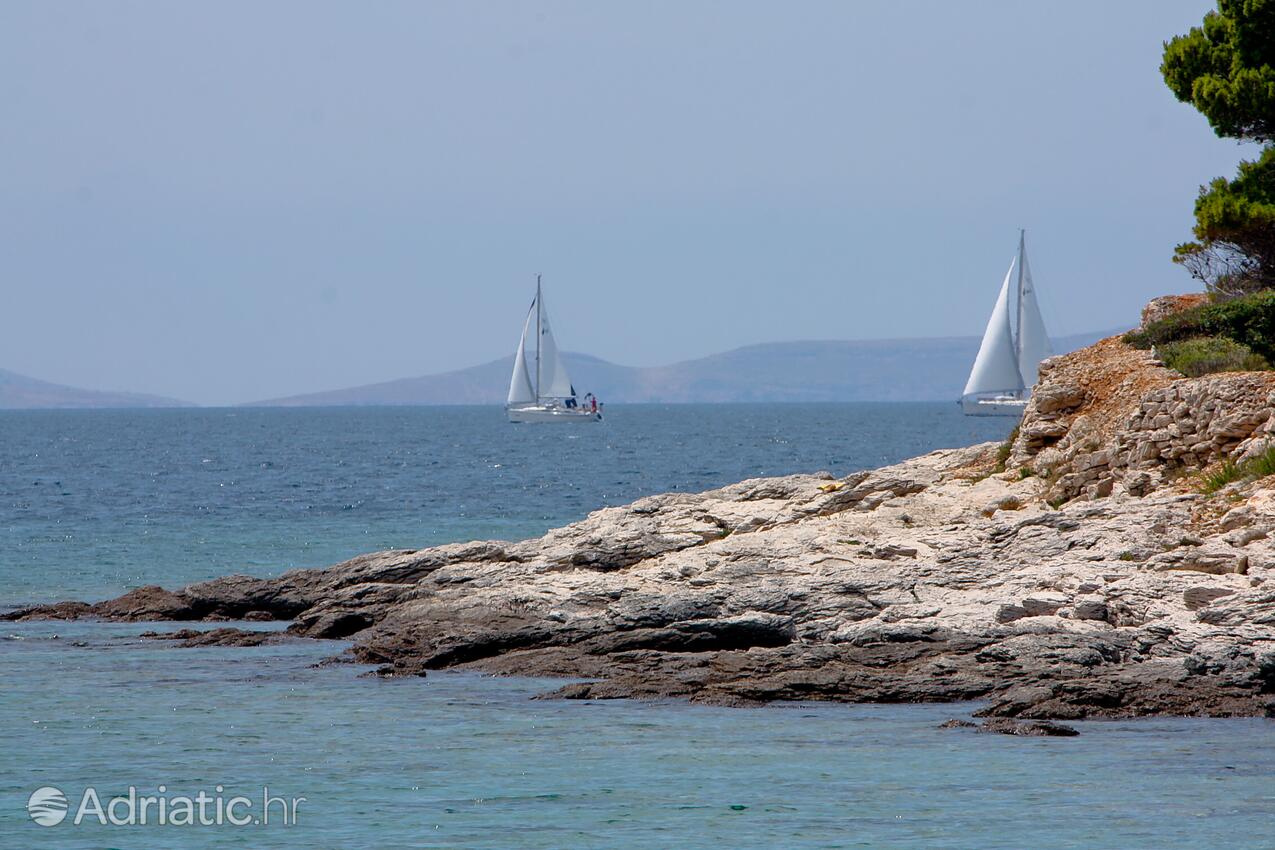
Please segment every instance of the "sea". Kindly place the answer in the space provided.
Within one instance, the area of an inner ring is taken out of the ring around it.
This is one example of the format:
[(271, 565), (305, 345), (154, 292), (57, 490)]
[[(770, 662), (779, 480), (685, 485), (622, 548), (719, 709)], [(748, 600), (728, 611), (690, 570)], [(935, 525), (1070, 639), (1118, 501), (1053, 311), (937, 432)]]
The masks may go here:
[[(0, 623), (0, 848), (783, 848), (1275, 848), (1275, 720), (1156, 719), (1078, 722), (1078, 738), (1018, 738), (937, 728), (946, 719), (968, 717), (978, 705), (866, 706), (801, 703), (735, 710), (670, 702), (536, 700), (562, 682), (438, 671), (425, 678), (378, 680), (360, 665), (328, 663), (347, 646), (340, 642), (290, 642), (253, 648), (184, 649), (138, 636), (172, 624), (74, 622)], [(610, 405), (603, 424), (510, 426), (495, 407), (0, 412), (0, 610), (68, 598), (98, 601), (148, 583), (172, 587), (231, 573), (271, 576), (296, 567), (325, 566), (367, 551), (469, 540), (527, 538), (605, 507), (662, 491), (701, 491), (750, 477), (825, 470), (841, 475), (941, 448), (1005, 438), (1012, 421), (963, 418), (954, 404)]]

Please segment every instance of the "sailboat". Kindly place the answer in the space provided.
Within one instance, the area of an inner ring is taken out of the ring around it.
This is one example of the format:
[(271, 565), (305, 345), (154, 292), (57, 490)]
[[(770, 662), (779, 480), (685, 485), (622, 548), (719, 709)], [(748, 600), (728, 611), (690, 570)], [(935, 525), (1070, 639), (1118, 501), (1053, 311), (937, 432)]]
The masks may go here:
[[(1020, 242), (1017, 256), (1012, 261), (1001, 287), (978, 353), (960, 401), (965, 415), (998, 416), (1020, 416), (1037, 380), (1039, 363), (1053, 354), (1040, 310), (1025, 251), (1025, 231), (1020, 231)], [(1010, 301), (1011, 283), (1016, 294), (1016, 326), (1011, 324)]]
[[(593, 422), (602, 420), (601, 406), (590, 392), (582, 402), (577, 399), (574, 387), (564, 365), (551, 329), (543, 301), (541, 278), (537, 275), (536, 295), (528, 313), (515, 357), (506, 406), (508, 421), (518, 423), (551, 422)], [(535, 339), (534, 350), (528, 351), (529, 336)]]

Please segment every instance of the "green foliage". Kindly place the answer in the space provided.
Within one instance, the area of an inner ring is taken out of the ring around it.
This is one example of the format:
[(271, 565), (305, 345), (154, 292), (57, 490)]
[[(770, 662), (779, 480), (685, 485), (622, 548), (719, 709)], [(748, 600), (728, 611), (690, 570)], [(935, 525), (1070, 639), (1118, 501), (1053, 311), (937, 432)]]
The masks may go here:
[(1250, 350), (1247, 346), (1222, 337), (1201, 337), (1183, 341), (1166, 343), (1157, 350), (1165, 365), (1180, 372), (1187, 377), (1195, 377), (1218, 372), (1267, 370), (1271, 368), (1266, 359)]
[(1133, 552), (1128, 550), (1124, 550), (1117, 556), (1119, 560), (1124, 561), (1132, 561), (1136, 560), (1136, 556)]
[(1236, 180), (1216, 179), (1201, 188), (1195, 207), (1195, 241), (1177, 246), (1174, 259), (1215, 292), (1237, 294), (1275, 287), (1275, 147), (1269, 146), (1275, 139), (1275, 0), (1218, 0), (1218, 11), (1207, 13), (1201, 26), (1166, 43), (1161, 68), (1165, 82), (1178, 99), (1199, 109), (1219, 136), (1268, 144), (1262, 155), (1255, 161), (1242, 163)]
[(1218, 11), (1207, 13), (1201, 26), (1166, 43), (1161, 68), (1166, 84), (1179, 100), (1193, 105), (1205, 116), (1219, 136), (1262, 142), (1275, 141), (1275, 0), (1218, 0)]
[(1275, 445), (1269, 446), (1263, 453), (1252, 458), (1245, 463), (1247, 474), (1254, 479), (1259, 479), (1275, 474)]
[(1195, 205), (1196, 223), (1193, 231), (1198, 241), (1177, 246), (1174, 261), (1182, 265), (1216, 292), (1232, 295), (1275, 287), (1275, 147), (1268, 147), (1256, 161), (1241, 163), (1236, 180), (1217, 178), (1201, 190)]
[(1238, 480), (1243, 476), (1238, 464), (1228, 458), (1217, 468), (1202, 475), (1201, 488), (1207, 494), (1214, 493), (1231, 483)]
[(1020, 426), (1016, 425), (1004, 443), (997, 448), (995, 472), (1000, 473), (1005, 472), (1008, 459), (1012, 451), (1013, 445), (1019, 434)]
[(1275, 474), (1275, 444), (1268, 444), (1262, 453), (1237, 464), (1233, 460), (1227, 459), (1218, 467), (1204, 474), (1201, 480), (1201, 489), (1208, 495), (1216, 492), (1232, 482), (1257, 480)]
[(1154, 323), (1143, 329), (1126, 334), (1124, 340), (1137, 348), (1148, 348), (1203, 337), (1219, 337), (1241, 344), (1268, 362), (1275, 362), (1275, 291), (1267, 290), (1246, 296), (1219, 302), (1205, 304), (1169, 316)]

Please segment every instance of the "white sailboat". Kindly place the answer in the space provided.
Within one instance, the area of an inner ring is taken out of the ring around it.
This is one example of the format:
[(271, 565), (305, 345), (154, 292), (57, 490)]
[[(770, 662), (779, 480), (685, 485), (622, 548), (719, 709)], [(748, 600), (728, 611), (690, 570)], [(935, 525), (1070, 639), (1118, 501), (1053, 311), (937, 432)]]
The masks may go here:
[[(1037, 379), (1039, 363), (1053, 354), (1040, 310), (1025, 252), (1025, 231), (1020, 231), (1019, 253), (1012, 261), (1001, 287), (978, 353), (960, 401), (965, 415), (1002, 416), (1020, 416)], [(1011, 282), (1016, 292), (1016, 327), (1011, 323), (1010, 302)]]
[[(601, 406), (590, 392), (582, 403), (577, 397), (554, 338), (544, 306), (540, 276), (537, 274), (537, 289), (535, 298), (528, 313), (516, 353), (506, 406), (509, 422), (585, 422), (602, 420)], [(534, 335), (534, 350), (528, 351), (528, 337)]]

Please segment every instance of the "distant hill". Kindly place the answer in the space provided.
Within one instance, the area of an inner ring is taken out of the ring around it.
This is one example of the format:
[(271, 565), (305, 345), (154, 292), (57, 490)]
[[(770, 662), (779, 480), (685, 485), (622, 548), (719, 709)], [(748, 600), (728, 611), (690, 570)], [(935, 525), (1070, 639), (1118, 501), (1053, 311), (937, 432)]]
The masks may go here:
[(124, 408), (189, 407), (189, 403), (174, 399), (136, 393), (95, 391), (66, 386), (43, 381), (0, 369), (0, 410), (25, 409)]
[[(578, 392), (594, 391), (602, 401), (628, 403), (858, 401), (924, 401), (956, 399), (963, 387), (980, 341), (974, 337), (849, 341), (814, 341), (758, 344), (661, 367), (625, 367), (585, 354), (563, 354)], [(262, 406), (424, 405), (449, 404), (503, 404), (514, 360), (511, 356), (462, 370), (258, 402)], [(1117, 331), (1060, 337), (1053, 341), (1058, 354), (1081, 348)]]

